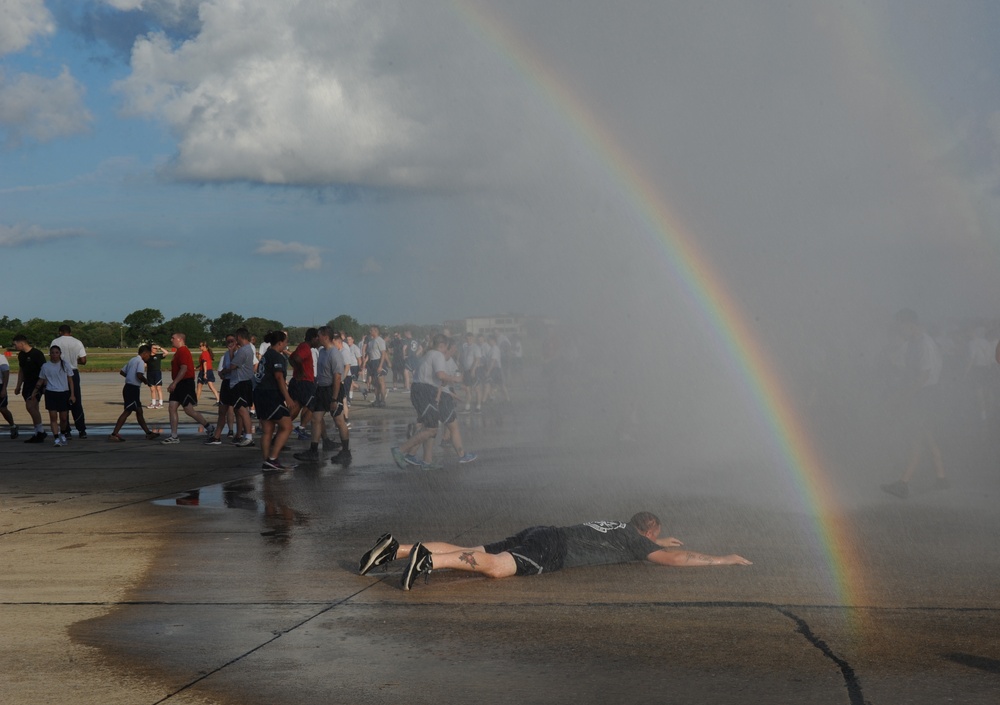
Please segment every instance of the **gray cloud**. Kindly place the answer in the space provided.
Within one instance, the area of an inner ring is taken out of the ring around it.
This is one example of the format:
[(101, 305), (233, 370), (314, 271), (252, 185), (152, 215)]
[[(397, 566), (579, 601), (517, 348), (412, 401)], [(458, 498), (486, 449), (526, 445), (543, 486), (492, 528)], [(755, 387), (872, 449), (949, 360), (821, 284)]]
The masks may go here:
[(80, 237), (85, 234), (81, 231), (66, 229), (47, 229), (34, 225), (15, 225), (11, 226), (0, 224), (0, 247), (9, 248), (15, 248)]
[(322, 266), (321, 249), (317, 247), (303, 244), (298, 242), (286, 242), (275, 240), (263, 240), (255, 251), (256, 254), (265, 255), (293, 255), (305, 257), (297, 268), (307, 270), (317, 270)]
[(50, 79), (39, 75), (23, 73), (9, 75), (0, 70), (0, 128), (5, 134), (5, 141), (8, 146), (16, 146), (27, 140), (46, 142), (84, 132), (88, 129), (93, 119), (83, 103), (83, 88), (70, 74), (69, 70), (64, 67), (58, 76)]
[(44, 0), (6, 0), (3, 5), (3, 20), (0, 24), (0, 55), (12, 53), (22, 50), (30, 44), (36, 36), (52, 34), (55, 30), (55, 25), (51, 16), (45, 5)]

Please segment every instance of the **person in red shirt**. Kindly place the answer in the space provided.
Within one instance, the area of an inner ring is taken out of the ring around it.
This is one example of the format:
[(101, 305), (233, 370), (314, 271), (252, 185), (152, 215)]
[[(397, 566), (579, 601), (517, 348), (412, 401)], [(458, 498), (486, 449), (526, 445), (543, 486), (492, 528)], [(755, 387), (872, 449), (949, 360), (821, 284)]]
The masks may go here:
[(311, 425), (311, 406), (316, 393), (315, 370), (313, 351), (320, 346), (318, 329), (310, 328), (306, 330), (304, 342), (300, 343), (289, 357), (289, 363), (293, 370), (293, 378), (287, 387), (293, 403), (290, 409), (292, 421), (301, 412), (301, 425), (294, 430), (299, 440), (309, 440), (311, 436), (308, 430)]
[(171, 430), (171, 435), (162, 441), (163, 444), (175, 444), (181, 442), (178, 436), (179, 408), (183, 407), (185, 413), (200, 424), (210, 436), (215, 428), (194, 408), (197, 404), (197, 395), (195, 387), (195, 368), (191, 352), (186, 346), (186, 337), (184, 333), (175, 333), (170, 340), (176, 350), (171, 362), (172, 381), (168, 388), (169, 398), (168, 411)]
[(219, 394), (214, 385), (215, 377), (213, 369), (213, 354), (206, 341), (201, 341), (199, 344), (201, 352), (199, 357), (196, 392), (196, 396), (200, 401), (200, 396), (202, 388), (206, 384), (215, 397), (216, 405), (219, 403)]

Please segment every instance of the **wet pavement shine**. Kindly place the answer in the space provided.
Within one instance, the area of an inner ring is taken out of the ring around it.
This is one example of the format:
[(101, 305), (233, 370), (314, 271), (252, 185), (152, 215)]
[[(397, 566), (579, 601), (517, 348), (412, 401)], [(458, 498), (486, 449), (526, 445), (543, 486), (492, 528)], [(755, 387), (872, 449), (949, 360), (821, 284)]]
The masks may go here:
[[(463, 466), (447, 455), (443, 470), (400, 470), (389, 456), (411, 417), (406, 395), (390, 395), (390, 409), (354, 408), (351, 467), (304, 463), (288, 474), (262, 476), (259, 448), (205, 447), (196, 427), (186, 424), (176, 447), (146, 442), (132, 425), (123, 444), (105, 443), (121, 387), (110, 375), (83, 378), (92, 428), (67, 448), (35, 447), (0, 438), (0, 619), (0, 702), (7, 703), (507, 703), (995, 703), (1000, 701), (1000, 553), (995, 544), (1000, 518), (994, 507), (1000, 480), (990, 467), (968, 472), (949, 492), (918, 492), (906, 502), (881, 494), (869, 469), (830, 466), (848, 507), (840, 518), (862, 539), (848, 572), (866, 577), (846, 606), (830, 558), (815, 537), (816, 520), (782, 472), (682, 463), (661, 446), (614, 442), (598, 426), (548, 438), (539, 399), (463, 420), (467, 447), (480, 453), (480, 461)], [(713, 554), (739, 553), (755, 561), (751, 567), (665, 568), (643, 563), (570, 569), (539, 577), (492, 580), (437, 570), (406, 593), (399, 588), (401, 563), (358, 577), (357, 558), (386, 530), (405, 542), (439, 539), (473, 546), (536, 524), (567, 524), (599, 518), (626, 519), (641, 508), (656, 512), (687, 548)], [(149, 411), (150, 421), (162, 427), (167, 412)]]

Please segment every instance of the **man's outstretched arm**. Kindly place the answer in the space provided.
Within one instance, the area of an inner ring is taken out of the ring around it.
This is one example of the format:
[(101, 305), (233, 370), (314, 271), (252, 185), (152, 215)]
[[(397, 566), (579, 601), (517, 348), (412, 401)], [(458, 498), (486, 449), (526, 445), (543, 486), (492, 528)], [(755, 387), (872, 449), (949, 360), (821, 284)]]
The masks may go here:
[(660, 550), (649, 553), (646, 560), (661, 565), (680, 567), (720, 565), (752, 565), (752, 562), (736, 554), (732, 554), (725, 556), (715, 556), (689, 551), (674, 551)]

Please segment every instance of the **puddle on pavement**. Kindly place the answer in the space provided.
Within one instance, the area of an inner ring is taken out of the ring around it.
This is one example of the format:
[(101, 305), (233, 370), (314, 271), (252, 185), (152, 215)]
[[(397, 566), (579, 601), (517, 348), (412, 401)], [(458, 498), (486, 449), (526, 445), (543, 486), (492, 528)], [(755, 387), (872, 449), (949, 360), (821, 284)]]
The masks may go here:
[(180, 493), (173, 496), (151, 501), (155, 505), (187, 508), (222, 509), (234, 509), (252, 512), (261, 517), (262, 523), (261, 535), (283, 541), (290, 539), (294, 527), (308, 525), (310, 518), (309, 513), (296, 509), (285, 479), (289, 477), (272, 475), (249, 479), (242, 479), (195, 489)]
[(241, 480), (208, 486), (183, 492), (168, 498), (153, 500), (153, 504), (163, 506), (237, 509), (256, 511), (262, 511), (264, 504), (264, 482), (262, 478), (254, 480)]

